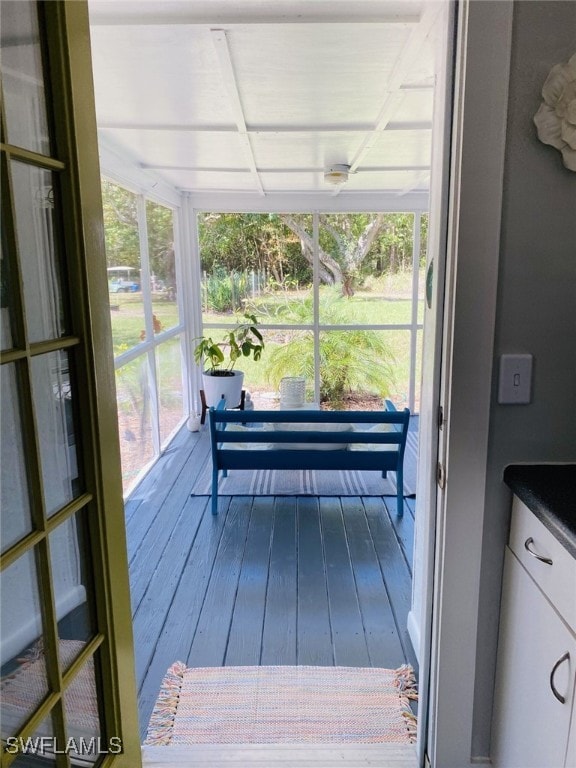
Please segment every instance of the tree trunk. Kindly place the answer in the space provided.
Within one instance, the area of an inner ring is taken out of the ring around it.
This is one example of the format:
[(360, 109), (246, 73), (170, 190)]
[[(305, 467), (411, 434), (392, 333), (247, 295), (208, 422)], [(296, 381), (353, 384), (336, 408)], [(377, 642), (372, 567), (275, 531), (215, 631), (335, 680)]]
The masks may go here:
[[(325, 283), (330, 284), (343, 282), (343, 278), (342, 271), (336, 260), (319, 247), (320, 275), (320, 279)], [(302, 244), (302, 253), (311, 266), (313, 266), (313, 239), (306, 230), (291, 217), (284, 214), (279, 216), (292, 232), (298, 236)]]
[(342, 295), (348, 298), (353, 297), (355, 292), (354, 287), (354, 277), (351, 275), (346, 275), (343, 282), (342, 287)]

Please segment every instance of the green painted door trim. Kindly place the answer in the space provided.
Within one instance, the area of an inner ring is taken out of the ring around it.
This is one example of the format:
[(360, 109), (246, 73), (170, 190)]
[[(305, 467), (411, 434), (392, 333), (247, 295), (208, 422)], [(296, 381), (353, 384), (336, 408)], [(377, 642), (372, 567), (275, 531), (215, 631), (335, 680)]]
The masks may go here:
[[(70, 327), (66, 337), (30, 345), (27, 340), (20, 280), (18, 275), (14, 348), (3, 352), (0, 363), (17, 366), (24, 394), (23, 434), (32, 496), (33, 530), (0, 557), (0, 567), (4, 569), (19, 558), (36, 551), (42, 601), (47, 671), (51, 692), (36, 709), (18, 735), (31, 735), (41, 720), (52, 710), (57, 736), (64, 733), (62, 694), (96, 650), (102, 681), (100, 708), (104, 740), (122, 739), (122, 754), (105, 756), (98, 764), (120, 768), (140, 768), (141, 760), (128, 569), (116, 405), (115, 382), (107, 280), (97, 138), (91, 63), (88, 8), (85, 0), (38, 2), (39, 27), (45, 56), (45, 79), (48, 96), (50, 131), (53, 141), (50, 158), (2, 143), (3, 195), (11, 203), (9, 159), (52, 170), (57, 176), (61, 216), (55, 235), (66, 254), (66, 287)], [(38, 440), (31, 404), (29, 367), (34, 356), (69, 349), (81, 402), (77, 410), (79, 424), (77, 449), (83, 467), (85, 490), (49, 519), (44, 507)], [(47, 536), (65, 520), (81, 510), (88, 524), (89, 554), (95, 588), (97, 631), (76, 660), (63, 675), (56, 661), (58, 640), (52, 571)], [(9, 228), (6, 242), (12, 266), (17, 245), (14, 235), (14, 212), (11, 207), (5, 217)], [(3, 753), (2, 766), (13, 764), (15, 755)], [(70, 766), (67, 755), (58, 755), (57, 766)]]
[(95, 513), (90, 533), (94, 541), (93, 561), (98, 594), (98, 619), (104, 626), (107, 639), (101, 646), (105, 701), (112, 704), (112, 711), (106, 711), (108, 735), (122, 738), (123, 754), (106, 760), (118, 768), (139, 768), (141, 761), (132, 625), (118, 432), (111, 326), (108, 305), (108, 292), (97, 136), (92, 73), (88, 8), (84, 0), (60, 1), (44, 3), (48, 49), (51, 53), (52, 87), (56, 115), (60, 116), (54, 127), (58, 158), (66, 163), (70, 171), (63, 179), (62, 195), (71, 207), (64, 234), (69, 249), (76, 249), (77, 257), (68, 277), (76, 299), (71, 307), (73, 332), (84, 340), (79, 353), (83, 356), (78, 386), (85, 394), (81, 430), (90, 437), (90, 444), (83, 446), (88, 471), (87, 486), (95, 496), (91, 507)]

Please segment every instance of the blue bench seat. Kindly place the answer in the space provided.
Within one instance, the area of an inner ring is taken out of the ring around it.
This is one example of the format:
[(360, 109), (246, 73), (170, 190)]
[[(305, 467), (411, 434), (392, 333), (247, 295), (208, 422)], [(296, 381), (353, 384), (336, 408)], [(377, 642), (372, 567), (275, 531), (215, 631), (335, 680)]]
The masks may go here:
[[(299, 410), (263, 411), (225, 411), (225, 404), (209, 411), (212, 459), (212, 513), (217, 515), (219, 471), (227, 475), (228, 470), (280, 469), (347, 470), (372, 470), (381, 472), (384, 478), (389, 470), (396, 472), (397, 486), (397, 513), (400, 518), (403, 513), (403, 463), (410, 416), (409, 408), (398, 412), (390, 401), (386, 401), (387, 411), (313, 411)], [(243, 426), (240, 437), (238, 429), (226, 429), (231, 424)]]

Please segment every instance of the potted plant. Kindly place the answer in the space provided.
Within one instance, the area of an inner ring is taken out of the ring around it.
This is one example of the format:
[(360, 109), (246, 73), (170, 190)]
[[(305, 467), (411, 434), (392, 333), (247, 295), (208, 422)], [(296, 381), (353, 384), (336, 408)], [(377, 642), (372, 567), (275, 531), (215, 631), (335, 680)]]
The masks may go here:
[(202, 336), (194, 351), (195, 361), (199, 364), (204, 360), (207, 367), (203, 372), (203, 386), (207, 407), (216, 406), (223, 396), (229, 405), (236, 406), (240, 403), (244, 377), (244, 372), (235, 369), (236, 361), (242, 357), (251, 357), (256, 361), (260, 360), (265, 345), (261, 334), (257, 327), (258, 321), (255, 315), (244, 313), (244, 320), (240, 322), (232, 329), (227, 331), (222, 341), (216, 342), (210, 337)]

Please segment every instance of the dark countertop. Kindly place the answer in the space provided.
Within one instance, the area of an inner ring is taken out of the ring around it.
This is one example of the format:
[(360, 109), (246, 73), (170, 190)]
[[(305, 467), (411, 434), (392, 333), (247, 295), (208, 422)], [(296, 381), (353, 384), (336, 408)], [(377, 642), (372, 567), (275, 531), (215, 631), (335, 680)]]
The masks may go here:
[(576, 558), (576, 464), (535, 464), (533, 465), (509, 465), (504, 472), (505, 483), (550, 531), (569, 552), (572, 556)]

